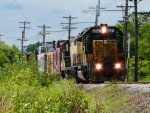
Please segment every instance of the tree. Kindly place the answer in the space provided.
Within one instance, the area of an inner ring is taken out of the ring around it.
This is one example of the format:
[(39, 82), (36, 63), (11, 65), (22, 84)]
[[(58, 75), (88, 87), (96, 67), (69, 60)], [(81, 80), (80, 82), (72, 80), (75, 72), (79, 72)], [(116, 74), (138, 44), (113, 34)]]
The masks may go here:
[[(139, 64), (139, 69), (138, 71), (140, 80), (149, 80), (150, 82), (150, 47), (149, 49), (150, 45), (150, 18), (145, 18), (145, 16), (143, 15), (141, 16), (139, 16), (139, 42), (138, 46), (139, 48), (139, 52), (138, 57), (139, 55), (139, 61), (138, 66)], [(128, 26), (128, 30), (129, 30), (131, 37), (131, 52), (130, 63), (129, 78), (132, 78), (134, 74), (135, 58), (134, 60), (135, 54), (134, 56), (135, 52), (135, 46), (134, 29), (134, 18), (135, 17), (131, 16), (130, 22)], [(124, 28), (124, 25), (120, 23), (119, 23), (115, 26), (119, 27), (123, 32)], [(143, 21), (144, 20), (146, 21)]]
[(19, 56), (20, 52), (16, 46), (14, 44), (12, 47), (7, 45), (8, 44), (2, 43), (4, 44), (0, 44), (0, 67), (1, 67), (6, 63), (11, 63), (19, 61)]
[(40, 47), (40, 42), (36, 42), (38, 43), (28, 45), (26, 50), (29, 54), (29, 52), (34, 52), (38, 51), (39, 45)]

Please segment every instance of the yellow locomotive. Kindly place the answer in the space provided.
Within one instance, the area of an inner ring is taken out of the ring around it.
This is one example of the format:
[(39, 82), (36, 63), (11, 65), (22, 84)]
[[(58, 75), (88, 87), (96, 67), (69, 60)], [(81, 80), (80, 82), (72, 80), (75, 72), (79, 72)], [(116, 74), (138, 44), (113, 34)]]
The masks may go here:
[(125, 62), (124, 58), (123, 47), (123, 33), (117, 28), (113, 26), (109, 26), (105, 25), (101, 24), (103, 25), (91, 27), (86, 29), (76, 37), (75, 36), (74, 41), (69, 42), (71, 46), (70, 48), (71, 66), (71, 75), (73, 75), (78, 83), (81, 82), (100, 82), (116, 80), (124, 81), (126, 76)]

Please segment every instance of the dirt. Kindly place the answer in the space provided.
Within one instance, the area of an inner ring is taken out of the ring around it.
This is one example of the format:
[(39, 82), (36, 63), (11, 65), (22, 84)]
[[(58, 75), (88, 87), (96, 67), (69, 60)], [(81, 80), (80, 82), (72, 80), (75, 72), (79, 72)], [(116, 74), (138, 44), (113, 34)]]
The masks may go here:
[[(131, 113), (129, 112), (134, 113), (150, 113), (150, 84), (117, 84), (120, 85), (124, 88), (123, 89), (120, 93), (124, 94), (128, 94), (129, 96), (129, 100), (125, 106), (124, 105), (124, 109), (125, 111), (123, 112)], [(90, 92), (93, 91), (98, 88), (103, 88), (107, 85), (109, 84), (79, 84), (79, 86), (83, 88), (86, 92)]]

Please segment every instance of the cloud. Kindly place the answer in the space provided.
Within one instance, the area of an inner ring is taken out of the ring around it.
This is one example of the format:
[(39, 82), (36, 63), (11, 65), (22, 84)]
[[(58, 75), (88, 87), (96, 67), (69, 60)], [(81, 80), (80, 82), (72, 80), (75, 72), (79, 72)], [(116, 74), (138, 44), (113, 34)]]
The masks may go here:
[[(59, 30), (63, 27), (59, 24), (63, 22), (68, 22), (67, 19), (63, 19), (62, 17), (71, 15), (79, 18), (72, 21), (74, 22), (83, 21), (87, 22), (91, 22), (95, 21), (95, 13), (91, 14), (92, 13), (87, 14), (83, 13), (83, 10), (87, 10), (89, 6), (93, 6), (95, 7), (98, 1), (99, 0), (16, 0), (17, 2), (16, 4), (15, 0), (0, 0), (1, 1), (0, 8), (0, 12), (1, 16), (0, 21), (0, 28), (1, 28), (8, 32), (5, 35), (9, 34), (9, 36), (11, 35), (15, 36), (14, 35), (19, 37), (21, 34), (21, 30), (23, 29), (19, 29), (20, 24), (17, 22), (22, 21), (26, 21), (26, 20), (25, 16), (26, 16), (28, 20), (27, 21), (30, 21), (32, 29), (34, 29), (35, 33), (34, 34), (35, 34), (40, 31), (39, 30), (36, 26), (45, 24), (48, 26), (58, 26), (50, 29), (51, 30), (56, 29), (54, 30)], [(102, 11), (101, 16), (99, 19), (99, 23), (108, 23), (108, 25), (115, 25), (116, 21), (122, 19), (122, 17), (121, 12), (103, 12)], [(107, 7), (107, 9), (115, 9), (117, 5), (123, 4), (126, 2), (123, 0), (101, 0), (101, 6), (103, 7)], [(94, 25), (92, 24), (79, 24), (74, 26), (79, 28), (76, 30), (72, 30), (72, 35), (75, 35), (83, 29), (88, 26)], [(138, 9), (141, 10), (149, 10), (149, 6), (150, 0), (140, 2)], [(33, 34), (33, 31), (31, 29), (27, 31), (27, 35)], [(57, 36), (61, 37), (61, 33), (54, 36), (57, 37)], [(64, 35), (63, 35), (62, 37), (68, 37)], [(133, 2), (129, 4), (133, 5)], [(22, 10), (24, 14), (22, 14), (21, 10)], [(19, 6), (17, 4), (18, 2)], [(48, 36), (51, 37), (51, 35)]]

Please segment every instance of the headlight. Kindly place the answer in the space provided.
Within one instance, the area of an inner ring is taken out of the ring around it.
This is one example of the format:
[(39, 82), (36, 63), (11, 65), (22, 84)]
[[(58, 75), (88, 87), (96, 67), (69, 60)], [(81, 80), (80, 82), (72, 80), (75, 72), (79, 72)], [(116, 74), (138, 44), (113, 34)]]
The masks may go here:
[(121, 69), (121, 63), (116, 63), (115, 65), (115, 69)]
[(107, 32), (107, 28), (108, 27), (104, 26), (101, 28), (101, 31), (103, 34)]
[(96, 64), (96, 68), (97, 70), (101, 70), (102, 68), (102, 64)]

